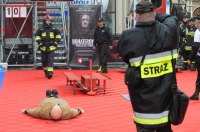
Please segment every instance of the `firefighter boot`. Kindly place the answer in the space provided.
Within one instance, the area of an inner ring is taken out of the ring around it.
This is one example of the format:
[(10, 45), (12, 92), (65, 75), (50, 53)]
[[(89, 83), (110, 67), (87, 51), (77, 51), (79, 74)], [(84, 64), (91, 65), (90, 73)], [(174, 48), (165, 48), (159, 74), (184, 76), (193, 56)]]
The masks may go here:
[(199, 100), (199, 89), (197, 87), (194, 93), (190, 98), (190, 100)]
[(47, 70), (44, 70), (45, 76), (46, 78), (47, 76)]
[(98, 70), (95, 72), (102, 72), (102, 68), (104, 67), (100, 66), (99, 66)]
[(196, 71), (196, 67), (195, 63), (192, 63), (190, 66), (190, 71)]
[(47, 74), (47, 78), (50, 79), (52, 78), (53, 74), (53, 72), (52, 71), (48, 71)]
[(105, 67), (107, 66), (103, 67), (101, 72), (104, 73), (108, 73), (107, 67)]

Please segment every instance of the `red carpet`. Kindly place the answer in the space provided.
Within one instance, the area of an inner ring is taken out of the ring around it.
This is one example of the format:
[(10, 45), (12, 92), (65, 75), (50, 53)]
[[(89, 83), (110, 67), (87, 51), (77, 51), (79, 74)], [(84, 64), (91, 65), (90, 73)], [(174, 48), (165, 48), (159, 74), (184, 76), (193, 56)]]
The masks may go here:
[[(110, 70), (107, 75), (112, 79), (107, 81), (107, 89), (106, 94), (98, 94), (94, 96), (89, 96), (80, 92), (75, 95), (73, 95), (72, 87), (66, 85), (66, 77), (62, 74), (68, 70), (55, 70), (53, 78), (49, 80), (44, 77), (42, 70), (8, 70), (5, 75), (4, 81), (2, 89), (0, 93), (0, 102), (1, 106), (0, 111), (0, 132), (82, 132), (135, 132), (135, 126), (132, 119), (132, 110), (130, 102), (120, 95), (128, 93), (126, 86), (124, 84), (124, 73), (120, 71), (114, 70)], [(48, 89), (52, 89), (57, 88), (60, 97), (68, 101), (71, 107), (77, 108), (80, 107), (84, 109), (85, 113), (76, 118), (70, 120), (56, 121), (58, 122), (53, 121), (36, 119), (21, 113), (21, 110), (25, 108), (32, 108), (36, 107), (43, 98), (45, 98), (45, 91)], [(199, 119), (200, 121), (200, 101), (190, 101), (189, 107), (184, 121), (181, 125), (177, 126), (173, 126), (174, 132), (200, 132)], [(190, 96), (194, 91), (197, 72), (186, 71), (177, 73), (178, 81), (178, 86), (185, 92)], [(89, 70), (70, 70), (80, 76), (84, 74), (88, 74)]]

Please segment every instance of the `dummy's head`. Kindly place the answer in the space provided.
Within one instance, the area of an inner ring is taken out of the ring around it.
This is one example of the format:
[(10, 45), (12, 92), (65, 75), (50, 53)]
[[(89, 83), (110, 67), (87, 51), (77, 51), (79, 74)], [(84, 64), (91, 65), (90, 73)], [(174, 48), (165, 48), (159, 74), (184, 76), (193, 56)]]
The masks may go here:
[(52, 17), (48, 15), (46, 15), (46, 17), (45, 15), (43, 19), (44, 21), (44, 26), (48, 27), (51, 26), (52, 22)]
[(52, 118), (52, 119), (57, 120), (61, 119), (62, 115), (62, 111), (61, 107), (57, 104), (58, 105), (53, 106), (52, 110), (50, 114)]

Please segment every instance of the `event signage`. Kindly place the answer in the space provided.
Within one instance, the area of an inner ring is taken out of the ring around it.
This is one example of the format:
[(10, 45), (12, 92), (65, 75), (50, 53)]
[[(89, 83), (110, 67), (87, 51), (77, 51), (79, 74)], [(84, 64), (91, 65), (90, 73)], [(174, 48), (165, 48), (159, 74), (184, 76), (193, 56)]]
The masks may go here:
[(93, 62), (93, 66), (98, 66), (98, 62), (97, 51), (96, 53), (93, 49), (94, 33), (94, 32), (97, 26), (97, 21), (100, 16), (101, 18), (101, 6), (99, 5), (78, 5), (80, 6), (74, 5), (70, 5), (69, 10), (70, 14), (70, 22), (71, 20), (70, 27), (71, 27), (70, 34), (70, 66), (73, 67), (89, 67), (89, 60), (92, 60)]
[(28, 16), (27, 15), (27, 7), (26, 6), (18, 5), (14, 4), (16, 5), (10, 5), (5, 7), (5, 14), (6, 18), (20, 18)]

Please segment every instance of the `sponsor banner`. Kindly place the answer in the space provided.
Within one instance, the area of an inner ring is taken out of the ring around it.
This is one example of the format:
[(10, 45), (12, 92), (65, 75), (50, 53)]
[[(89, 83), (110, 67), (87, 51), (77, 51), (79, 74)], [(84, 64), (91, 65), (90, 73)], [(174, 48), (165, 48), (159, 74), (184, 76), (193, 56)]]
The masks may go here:
[(93, 62), (93, 66), (98, 66), (98, 56), (96, 52), (94, 51), (93, 50), (94, 33), (96, 26), (97, 28), (97, 21), (100, 16), (101, 18), (101, 6), (99, 5), (71, 5), (69, 6), (70, 18), (70, 50), (69, 65), (72, 67), (89, 67), (89, 60), (91, 59)]

